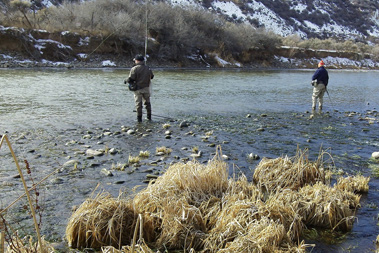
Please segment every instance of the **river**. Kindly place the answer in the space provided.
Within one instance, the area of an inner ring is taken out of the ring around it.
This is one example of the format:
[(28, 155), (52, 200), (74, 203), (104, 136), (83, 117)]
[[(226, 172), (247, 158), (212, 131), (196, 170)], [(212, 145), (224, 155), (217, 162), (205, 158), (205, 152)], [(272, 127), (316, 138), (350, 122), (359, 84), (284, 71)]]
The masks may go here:
[[(258, 161), (251, 162), (246, 159), (247, 154), (253, 153), (263, 157), (294, 156), (297, 148), (309, 149), (310, 159), (316, 159), (320, 150), (329, 150), (336, 168), (351, 174), (361, 173), (371, 177), (369, 193), (362, 196), (361, 205), (352, 231), (329, 242), (323, 238), (319, 240), (312, 252), (375, 252), (375, 240), (379, 232), (378, 220), (379, 214), (379, 181), (371, 171), (379, 166), (370, 159), (372, 153), (379, 150), (378, 124), (379, 94), (379, 71), (330, 70), (329, 96), (325, 95), (323, 113), (310, 117), (312, 87), (310, 83), (313, 70), (230, 70), (154, 69), (152, 96), (153, 121), (137, 125), (132, 93), (128, 91), (123, 81), (127, 76), (129, 69), (88, 69), (84, 70), (66, 69), (0, 69), (0, 134), (7, 134), (19, 159), (28, 161), (34, 172), (33, 177), (37, 181), (72, 159), (78, 159), (80, 170), (74, 173), (62, 170), (42, 187), (41, 203), (45, 204), (42, 228), (48, 239), (59, 241), (64, 235), (65, 225), (71, 213), (71, 207), (82, 203), (100, 183), (115, 196), (122, 187), (130, 189), (140, 184), (146, 174), (141, 172), (128, 174), (117, 171), (112, 179), (98, 173), (101, 168), (111, 169), (115, 164), (125, 162), (130, 154), (136, 155), (139, 150), (148, 150), (153, 154), (157, 146), (168, 146), (174, 149), (172, 156), (182, 158), (189, 155), (181, 148), (197, 146), (205, 152), (204, 162), (212, 156), (212, 148), (199, 138), (189, 137), (182, 129), (173, 128), (177, 138), (165, 139), (163, 124), (168, 123), (174, 126), (184, 120), (190, 121), (190, 130), (203, 135), (207, 131), (214, 131), (214, 143), (224, 143), (223, 152), (228, 155), (231, 168), (235, 165), (250, 178)], [(22, 185), (11, 177), (17, 172), (7, 148), (4, 144), (0, 151), (0, 207), (3, 208), (22, 193)], [(118, 153), (113, 156), (103, 156), (90, 161), (83, 156), (83, 149), (104, 147), (117, 149)], [(123, 126), (131, 128), (142, 134), (133, 138), (125, 135), (121, 130)], [(175, 159), (171, 158), (153, 169), (161, 172)], [(22, 213), (11, 219), (26, 221), (29, 215)], [(85, 139), (88, 134), (99, 138)], [(106, 131), (114, 134), (109, 136), (103, 135)]]

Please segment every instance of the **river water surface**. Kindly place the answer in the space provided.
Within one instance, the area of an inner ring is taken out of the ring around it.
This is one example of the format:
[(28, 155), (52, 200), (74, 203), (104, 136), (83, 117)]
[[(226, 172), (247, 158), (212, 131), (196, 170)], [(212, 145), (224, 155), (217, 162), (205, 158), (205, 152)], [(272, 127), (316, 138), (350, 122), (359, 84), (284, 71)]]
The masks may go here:
[[(153, 109), (153, 121), (137, 124), (132, 94), (123, 83), (129, 69), (49, 70), (0, 69), (0, 134), (7, 134), (19, 159), (29, 161), (35, 182), (62, 166), (66, 162), (73, 159), (77, 160), (79, 170), (73, 171), (61, 170), (43, 185), (40, 202), (44, 207), (42, 231), (50, 240), (60, 240), (64, 237), (65, 227), (70, 216), (72, 206), (81, 204), (100, 183), (102, 187), (116, 196), (121, 188), (131, 189), (142, 182), (151, 166), (146, 165), (130, 172), (114, 171), (115, 177), (107, 177), (98, 172), (103, 168), (110, 170), (115, 164), (127, 161), (129, 155), (138, 155), (139, 150), (148, 150), (153, 154), (157, 146), (167, 146), (173, 149), (173, 156), (152, 169), (158, 174), (162, 173), (169, 163), (190, 156), (184, 147), (198, 146), (204, 153), (203, 158), (205, 163), (215, 152), (211, 144), (222, 144), (222, 152), (228, 156), (231, 170), (236, 167), (250, 178), (258, 162), (246, 159), (248, 154), (253, 153), (263, 157), (275, 158), (283, 155), (294, 156), (297, 148), (308, 149), (310, 159), (316, 159), (321, 149), (330, 151), (335, 169), (353, 175), (359, 173), (371, 177), (369, 193), (362, 196), (356, 222), (351, 232), (335, 236), (333, 240), (322, 238), (313, 242), (317, 245), (312, 252), (375, 252), (375, 238), (379, 233), (378, 221), (379, 217), (379, 181), (373, 172), (379, 165), (370, 158), (372, 153), (379, 151), (379, 116), (379, 71), (354, 71), (330, 70), (329, 98), (326, 94), (323, 113), (310, 117), (312, 87), (310, 83), (314, 70), (255, 70), (178, 70), (154, 69), (152, 105)], [(22, 193), (22, 184), (13, 177), (17, 172), (7, 147), (3, 145), (0, 150), (0, 208), (4, 208)], [(98, 149), (106, 147), (118, 150), (117, 154), (88, 159), (83, 153), (87, 148)], [(16, 217), (11, 217), (22, 226), (29, 217), (27, 213), (13, 211)], [(172, 124), (173, 138), (167, 139), (161, 126), (166, 123)], [(183, 130), (176, 126), (183, 120), (190, 122), (190, 128)], [(135, 129), (139, 135), (128, 136), (121, 127)], [(212, 130), (214, 135), (206, 142), (199, 137)], [(189, 135), (190, 130), (198, 135)]]

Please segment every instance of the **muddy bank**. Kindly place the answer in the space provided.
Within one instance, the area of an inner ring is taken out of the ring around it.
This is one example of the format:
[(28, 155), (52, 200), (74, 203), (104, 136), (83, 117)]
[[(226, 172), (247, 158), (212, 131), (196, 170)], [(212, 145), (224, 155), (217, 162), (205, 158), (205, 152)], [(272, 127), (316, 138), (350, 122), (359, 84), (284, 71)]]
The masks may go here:
[[(250, 181), (254, 170), (262, 157), (276, 158), (283, 155), (294, 156), (297, 148), (309, 149), (310, 159), (316, 159), (321, 149), (326, 150), (330, 153), (329, 169), (338, 174), (361, 174), (371, 177), (369, 194), (362, 196), (361, 205), (352, 233), (337, 235), (333, 240), (328, 236), (308, 239), (317, 245), (313, 252), (321, 252), (325, 247), (337, 250), (351, 248), (367, 251), (375, 249), (374, 241), (379, 232), (375, 221), (377, 217), (379, 181), (376, 177), (379, 166), (377, 162), (370, 159), (372, 153), (379, 150), (379, 145), (376, 132), (378, 125), (379, 115), (377, 111), (367, 111), (363, 113), (333, 111), (315, 115), (312, 119), (309, 113), (261, 113), (239, 114), (232, 117), (212, 115), (206, 116), (183, 115), (173, 120), (158, 118), (138, 124), (131, 119), (120, 122), (77, 125), (62, 129), (33, 129), (7, 133), (21, 165), (25, 167), (24, 159), (28, 161), (32, 171), (31, 175), (25, 175), (29, 183), (40, 181), (46, 175), (56, 170), (55, 174), (42, 183), (39, 189), (39, 202), (42, 208), (42, 234), (52, 241), (62, 242), (67, 221), (75, 207), (81, 204), (97, 187), (117, 196), (121, 190), (132, 195), (132, 189), (139, 184), (142, 190), (148, 181), (164, 173), (170, 164), (195, 159), (205, 163), (214, 156), (217, 145), (221, 145), (223, 156), (230, 166), (230, 176), (234, 173), (244, 173)], [(22, 184), (16, 177), (16, 169), (8, 150), (4, 145), (1, 149), (1, 190), (3, 208), (22, 193)], [(21, 224), (25, 232), (32, 230), (31, 217), (21, 209), (26, 201), (21, 201), (10, 209), (6, 217), (15, 224)], [(137, 163), (129, 163), (129, 156), (138, 156), (141, 151), (148, 151), (151, 155)], [(165, 147), (172, 150), (168, 155), (156, 151), (158, 147)]]

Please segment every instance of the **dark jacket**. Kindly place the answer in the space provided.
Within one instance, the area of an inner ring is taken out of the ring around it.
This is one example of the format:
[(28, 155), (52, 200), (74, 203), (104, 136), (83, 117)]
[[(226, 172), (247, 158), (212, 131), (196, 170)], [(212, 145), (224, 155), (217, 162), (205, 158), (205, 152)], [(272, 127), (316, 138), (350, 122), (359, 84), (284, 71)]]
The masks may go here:
[(148, 66), (146, 66), (144, 62), (140, 62), (142, 63), (139, 63), (130, 70), (130, 72), (127, 82), (134, 81), (136, 81), (136, 83), (138, 87), (138, 89), (142, 89), (150, 86), (150, 80), (154, 77), (153, 73)]
[(329, 78), (327, 70), (326, 70), (323, 66), (318, 68), (312, 77), (312, 81), (315, 80), (317, 80), (317, 83), (322, 83), (326, 86), (327, 86)]

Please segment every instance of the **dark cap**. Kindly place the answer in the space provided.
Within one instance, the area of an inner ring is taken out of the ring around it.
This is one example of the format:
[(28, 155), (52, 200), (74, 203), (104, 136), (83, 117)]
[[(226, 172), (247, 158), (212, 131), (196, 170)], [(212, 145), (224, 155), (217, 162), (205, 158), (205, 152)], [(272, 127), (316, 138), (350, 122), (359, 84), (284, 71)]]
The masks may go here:
[(145, 60), (143, 55), (139, 54), (135, 56), (134, 60), (140, 61), (144, 61)]

